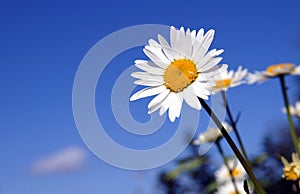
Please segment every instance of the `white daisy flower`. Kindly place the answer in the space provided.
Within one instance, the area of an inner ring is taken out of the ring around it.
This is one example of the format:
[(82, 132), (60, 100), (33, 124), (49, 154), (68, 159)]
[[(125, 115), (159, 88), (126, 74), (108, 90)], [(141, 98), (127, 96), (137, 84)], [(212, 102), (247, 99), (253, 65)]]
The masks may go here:
[[(236, 181), (244, 181), (247, 176), (247, 175), (243, 167), (239, 161), (235, 158), (236, 159), (232, 159), (228, 160), (228, 165), (231, 170), (232, 175)], [(231, 181), (231, 176), (229, 171), (225, 164), (223, 164), (215, 173), (216, 181), (222, 184), (225, 182)]]
[[(232, 182), (229, 182), (224, 185), (220, 186), (217, 191), (216, 194), (247, 194), (244, 190), (243, 186), (243, 182), (236, 182), (237, 192)], [(254, 192), (250, 190), (250, 193), (252, 193)]]
[(240, 65), (235, 73), (233, 70), (229, 71), (227, 70), (222, 72), (218, 75), (214, 76), (214, 80), (216, 85), (212, 88), (212, 93), (214, 94), (220, 91), (227, 91), (229, 87), (230, 88), (238, 86), (244, 83), (244, 79), (247, 75), (248, 71), (247, 69), (242, 69), (242, 68)]
[[(300, 101), (297, 101), (295, 104), (295, 106), (291, 105), (289, 106), (289, 110), (291, 115), (294, 116), (298, 117), (300, 120)], [(286, 107), (283, 107), (282, 110), (284, 113), (287, 113)]]
[[(195, 140), (193, 142), (194, 145), (198, 145), (206, 143), (212, 143), (216, 141), (217, 139), (222, 137), (222, 133), (221, 132), (218, 128), (212, 127), (205, 132), (200, 134), (199, 134), (198, 138)], [(225, 129), (229, 132), (232, 130), (232, 126), (225, 122), (222, 123), (222, 124)]]
[[(300, 161), (299, 157), (297, 153), (292, 153), (292, 162), (289, 163), (284, 157), (281, 157), (281, 160), (284, 166), (283, 169), (283, 173), (282, 177), (286, 179), (286, 180), (290, 180), (295, 181), (300, 179)], [(300, 181), (299, 182), (300, 184)]]
[(295, 64), (285, 63), (281, 63), (283, 64), (278, 64), (269, 66), (265, 71), (260, 71), (262, 72), (255, 71), (254, 74), (252, 74), (250, 73), (247, 78), (248, 82), (248, 84), (259, 83), (261, 83), (267, 80), (267, 79), (277, 77), (283, 75), (300, 75), (300, 65), (298, 66), (293, 65)]
[(169, 118), (173, 123), (176, 117), (180, 116), (183, 101), (195, 109), (200, 110), (201, 105), (197, 97), (207, 100), (210, 94), (210, 90), (214, 83), (211, 79), (214, 75), (219, 73), (227, 69), (227, 65), (216, 66), (223, 59), (219, 56), (224, 51), (215, 49), (207, 51), (212, 42), (214, 35), (214, 30), (210, 30), (204, 34), (204, 30), (200, 29), (197, 33), (187, 28), (186, 32), (182, 26), (178, 31), (174, 27), (170, 27), (170, 45), (163, 36), (158, 35), (158, 42), (152, 39), (149, 40), (149, 45), (145, 46), (143, 51), (152, 61), (140, 60), (135, 60), (135, 66), (144, 71), (132, 73), (132, 77), (139, 79), (133, 83), (148, 87), (141, 90), (130, 97), (131, 101), (150, 96), (158, 95), (152, 99), (148, 105), (149, 111), (149, 115), (160, 108), (159, 114), (162, 115), (169, 109)]

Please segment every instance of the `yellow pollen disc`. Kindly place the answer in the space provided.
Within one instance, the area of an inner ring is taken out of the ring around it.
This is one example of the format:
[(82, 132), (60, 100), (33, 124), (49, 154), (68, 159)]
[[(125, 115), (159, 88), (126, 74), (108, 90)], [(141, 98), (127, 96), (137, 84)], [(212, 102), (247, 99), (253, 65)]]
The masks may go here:
[(269, 66), (266, 71), (267, 72), (273, 74), (279, 74), (290, 73), (294, 70), (295, 66), (293, 64), (285, 63), (284, 64), (280, 64)]
[(290, 169), (284, 169), (284, 175), (287, 180), (292, 180), (294, 181), (299, 179), (299, 176), (296, 172), (296, 168), (298, 168), (294, 165), (292, 165)]
[(231, 191), (233, 192), (230, 192), (230, 194), (239, 194), (235, 191)]
[(238, 177), (236, 176), (240, 175), (240, 171), (236, 168), (234, 168), (231, 172), (233, 177)]
[(180, 59), (172, 62), (167, 68), (164, 74), (164, 76), (165, 86), (173, 92), (179, 92), (181, 91), (195, 81), (198, 76), (198, 74), (195, 63), (192, 61), (188, 59)]
[(226, 88), (230, 86), (232, 80), (230, 79), (225, 79), (223, 80), (219, 80), (215, 81), (215, 84), (217, 84), (213, 87), (218, 88), (222, 88), (226, 87)]

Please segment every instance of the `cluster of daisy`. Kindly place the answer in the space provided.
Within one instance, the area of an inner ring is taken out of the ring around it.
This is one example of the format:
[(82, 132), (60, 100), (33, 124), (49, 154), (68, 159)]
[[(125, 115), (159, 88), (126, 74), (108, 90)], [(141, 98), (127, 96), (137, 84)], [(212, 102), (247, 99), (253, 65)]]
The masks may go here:
[(131, 101), (155, 95), (148, 105), (149, 110), (148, 113), (150, 114), (158, 110), (160, 115), (163, 115), (167, 110), (169, 114), (169, 118), (172, 122), (180, 116), (182, 105), (184, 101), (193, 108), (200, 110), (201, 106), (198, 97), (207, 100), (209, 95), (214, 94), (220, 91), (226, 91), (230, 88), (235, 87), (247, 82), (248, 84), (259, 83), (267, 80), (267, 79), (289, 74), (294, 75), (300, 75), (300, 66), (296, 66), (288, 63), (269, 66), (265, 71), (250, 73), (240, 65), (236, 71), (227, 69), (228, 65), (224, 64), (218, 65), (223, 58), (219, 56), (224, 50), (213, 49), (208, 51), (214, 36), (214, 30), (209, 30), (206, 34), (202, 28), (197, 32), (189, 29), (185, 30), (182, 26), (179, 31), (172, 26), (170, 29), (170, 43), (162, 36), (158, 34), (158, 41), (150, 39), (143, 50), (150, 60), (136, 60), (134, 65), (143, 71), (132, 73), (132, 77), (138, 79), (133, 83), (147, 87), (130, 96)]
[(132, 77), (139, 79), (133, 82), (138, 85), (146, 86), (146, 88), (139, 91), (130, 97), (131, 101), (155, 95), (158, 95), (152, 99), (148, 105), (149, 110), (148, 113), (150, 114), (158, 110), (161, 116), (168, 110), (170, 121), (174, 122), (180, 115), (183, 101), (193, 108), (200, 110), (201, 106), (198, 98), (207, 100), (209, 95), (217, 93), (219, 91), (226, 91), (228, 88), (237, 86), (245, 82), (244, 78), (247, 76), (247, 70), (240, 67), (236, 72), (227, 70), (228, 65), (224, 64), (218, 65), (223, 58), (219, 56), (224, 50), (213, 49), (208, 51), (214, 36), (214, 30), (209, 30), (206, 34), (202, 28), (198, 32), (188, 29), (186, 30), (182, 27), (178, 30), (171, 26), (170, 31), (170, 45), (163, 36), (158, 35), (158, 42), (152, 39), (149, 40), (148, 44), (143, 51), (152, 61), (142, 60), (136, 60), (134, 65), (143, 71), (132, 73)]
[[(243, 185), (244, 185), (244, 181), (247, 177), (247, 175), (243, 167), (239, 161), (235, 158), (227, 161), (224, 161), (228, 164), (227, 165), (223, 164), (215, 173), (215, 176), (218, 187), (216, 194), (224, 194), (228, 193), (229, 194), (233, 193), (240, 194), (247, 194), (245, 193)], [(213, 143), (221, 140), (223, 136), (219, 129), (214, 127), (210, 127), (207, 131), (208, 132), (200, 133), (197, 139), (193, 141), (194, 146), (195, 145), (199, 145), (207, 143)], [(232, 130), (232, 126), (225, 122), (221, 123), (227, 131), (227, 132), (231, 132)], [(231, 181), (234, 180), (234, 182)]]
[[(280, 78), (283, 92), (286, 104), (289, 104), (285, 89), (284, 76), (289, 75), (300, 75), (300, 66), (288, 63), (278, 64), (269, 66), (265, 71), (250, 73), (240, 65), (236, 71), (232, 70), (228, 71), (228, 64), (219, 64), (222, 59), (221, 55), (223, 50), (209, 49), (214, 37), (214, 30), (209, 30), (206, 34), (202, 28), (199, 31), (181, 28), (177, 30), (173, 25), (170, 29), (170, 43), (162, 36), (158, 34), (157, 41), (151, 38), (143, 50), (150, 60), (136, 60), (134, 65), (142, 71), (132, 73), (131, 76), (137, 79), (134, 83), (146, 87), (131, 96), (130, 101), (152, 96), (156, 96), (148, 103), (149, 114), (159, 110), (159, 115), (162, 115), (168, 111), (168, 115), (171, 122), (174, 122), (180, 115), (183, 103), (185, 102), (191, 107), (197, 110), (202, 108), (204, 100), (208, 100), (209, 95), (212, 95), (222, 91), (224, 96), (227, 90), (245, 83), (252, 84), (257, 83), (261, 83), (271, 78)], [(210, 143), (217, 142), (222, 138), (223, 134), (231, 131), (232, 127), (223, 122), (223, 128), (219, 126), (219, 129), (211, 128), (205, 133), (200, 134), (198, 138), (194, 141), (194, 144)], [(283, 158), (284, 168), (284, 178), (290, 180), (294, 178), (296, 173), (298, 179), (299, 169), (299, 159), (293, 155), (293, 162), (289, 163)], [(218, 193), (244, 193), (241, 182), (237, 181), (234, 192), (229, 191), (233, 187), (232, 183), (227, 183), (218, 189)], [(243, 156), (247, 159), (241, 141), (239, 142), (243, 152), (242, 156), (238, 157), (247, 171), (256, 186), (261, 188), (259, 193), (265, 193), (258, 182), (255, 183), (256, 177), (250, 173), (251, 168), (246, 166), (247, 161), (243, 159)], [(297, 102), (295, 107), (290, 106), (282, 111), (288, 112), (288, 115), (294, 115), (300, 117), (300, 102)], [(231, 118), (231, 124), (238, 138), (239, 135), (236, 128), (236, 124)], [(234, 168), (231, 163), (239, 166), (237, 161), (229, 163), (232, 169), (231, 178), (235, 173)], [(229, 141), (226, 139), (237, 156), (240, 154)], [(292, 133), (294, 144), (298, 144), (298, 138)], [(226, 172), (221, 171), (217, 176), (225, 176)], [(298, 146), (296, 149), (300, 154)], [(224, 103), (226, 103), (225, 96)]]

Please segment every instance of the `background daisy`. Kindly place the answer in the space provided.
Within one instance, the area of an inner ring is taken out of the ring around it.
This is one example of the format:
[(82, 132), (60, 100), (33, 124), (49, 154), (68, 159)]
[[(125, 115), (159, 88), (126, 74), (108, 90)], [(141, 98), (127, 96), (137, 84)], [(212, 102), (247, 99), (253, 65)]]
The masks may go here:
[[(212, 143), (216, 141), (217, 139), (222, 137), (222, 134), (218, 128), (212, 127), (205, 132), (200, 134), (199, 134), (198, 138), (195, 140), (193, 142), (194, 145), (199, 145), (205, 143)], [(233, 129), (232, 128), (228, 123), (224, 122), (222, 124), (225, 129), (229, 132)]]
[[(232, 173), (232, 177), (237, 181), (244, 181), (247, 175), (243, 167), (239, 161), (235, 158), (227, 161), (228, 166), (231, 170)], [(221, 184), (225, 182), (231, 181), (231, 176), (229, 171), (225, 164), (223, 164), (215, 173), (215, 175), (217, 182), (221, 183)]]
[(247, 69), (243, 69), (240, 65), (237, 70), (237, 71), (232, 70), (228, 71), (229, 70), (224, 71), (218, 75), (215, 75), (214, 78), (213, 78), (216, 84), (212, 89), (212, 93), (214, 94), (220, 91), (227, 91), (229, 87), (230, 88), (238, 86), (244, 83), (244, 79), (247, 75), (248, 71)]
[[(289, 110), (291, 115), (294, 116), (298, 117), (300, 120), (300, 101), (297, 101), (295, 104), (295, 106), (291, 105), (289, 106)], [(286, 107), (283, 107), (282, 110), (284, 113), (287, 113), (287, 111)]]
[(281, 64), (271, 65), (264, 71), (258, 72), (260, 71), (255, 71), (254, 73), (250, 73), (247, 78), (247, 80), (248, 84), (259, 83), (261, 83), (265, 81), (270, 78), (277, 77), (283, 75), (300, 75), (300, 66), (296, 66), (293, 64), (287, 63), (283, 63)]

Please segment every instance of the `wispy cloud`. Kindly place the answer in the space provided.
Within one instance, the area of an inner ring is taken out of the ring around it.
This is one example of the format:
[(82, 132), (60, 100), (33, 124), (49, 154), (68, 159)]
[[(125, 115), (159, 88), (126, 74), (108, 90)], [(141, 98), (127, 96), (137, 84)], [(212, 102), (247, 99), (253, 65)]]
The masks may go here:
[(40, 175), (59, 173), (64, 173), (68, 172), (79, 171), (83, 169), (85, 165), (86, 161), (86, 153), (83, 149), (78, 147), (72, 146), (56, 152), (35, 161), (31, 167), (31, 171), (33, 174)]

